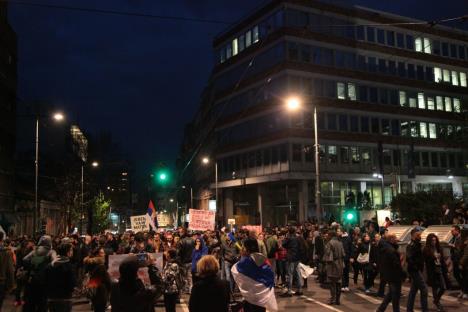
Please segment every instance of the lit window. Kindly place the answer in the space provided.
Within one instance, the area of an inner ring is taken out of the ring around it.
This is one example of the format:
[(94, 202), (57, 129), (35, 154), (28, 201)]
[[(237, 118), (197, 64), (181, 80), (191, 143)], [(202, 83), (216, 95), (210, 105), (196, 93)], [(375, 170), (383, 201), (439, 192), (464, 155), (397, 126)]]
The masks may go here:
[(429, 138), (434, 139), (438, 138), (437, 137), (436, 124), (434, 123), (429, 123)]
[(465, 87), (467, 87), (467, 77), (466, 73), (462, 72), (460, 72), (460, 86)]
[(360, 155), (358, 147), (351, 147), (351, 157), (352, 163), (357, 164), (355, 163), (360, 163)]
[(450, 82), (450, 71), (446, 69), (443, 69), (443, 81), (446, 82)]
[(337, 163), (337, 147), (335, 146), (328, 146), (328, 159), (330, 164), (333, 164)]
[(443, 111), (444, 109), (444, 104), (442, 96), (436, 96), (436, 106), (437, 110), (439, 110)]
[(238, 40), (236, 37), (234, 40), (233, 38), (232, 45), (232, 52), (233, 56), (238, 54)]
[(411, 121), (410, 124), (410, 131), (411, 137), (418, 137), (418, 131), (417, 122), (415, 121)]
[(399, 100), (400, 106), (407, 106), (406, 97), (406, 92), (404, 91), (399, 91)]
[(252, 34), (251, 30), (250, 30), (246, 32), (245, 39), (245, 46), (248, 47), (252, 44)]
[(348, 98), (353, 101), (357, 100), (356, 99), (356, 88), (354, 83), (348, 83)]
[(420, 125), (420, 137), (422, 138), (426, 138), (428, 137), (427, 132), (427, 124), (423, 122), (422, 122), (418, 125)]
[(409, 98), (409, 107), (414, 108), (416, 108), (416, 98)]
[(422, 52), (423, 50), (423, 46), (422, 48), (423, 42), (422, 38), (418, 37), (416, 38), (415, 39), (415, 50), (418, 52)]
[(434, 110), (435, 108), (434, 98), (432, 97), (428, 97), (427, 100), (427, 108), (430, 110)]
[(337, 85), (337, 95), (338, 99), (345, 99), (346, 97), (345, 91), (345, 87), (344, 83), (338, 82)]
[(253, 43), (255, 43), (259, 41), (259, 30), (258, 26), (255, 26), (253, 29)]
[(425, 53), (431, 54), (432, 47), (431, 46), (431, 40), (428, 38), (424, 38), (424, 45), (423, 49)]
[(451, 71), (452, 83), (454, 86), (458, 86), (459, 84), (458, 77), (458, 73), (455, 71)]
[(424, 93), (418, 93), (418, 108), (423, 109), (425, 109), (425, 104)]
[(451, 98), (450, 97), (446, 97), (444, 98), (445, 104), (445, 111), (449, 112), (453, 111), (452, 110)]
[(229, 43), (226, 47), (226, 59), (229, 59), (232, 55), (232, 45), (230, 44)]
[(461, 108), (460, 99), (457, 98), (453, 98), (453, 111), (459, 113), (461, 112)]
[(434, 70), (434, 80), (435, 82), (439, 82), (442, 81), (442, 72), (441, 68), (437, 67), (435, 67)]
[(239, 44), (239, 52), (242, 52), (244, 50), (245, 46), (245, 35), (241, 35), (239, 38), (238, 42)]
[(220, 63), (223, 63), (224, 62), (226, 57), (225, 54), (225, 50), (223, 47), (220, 51)]

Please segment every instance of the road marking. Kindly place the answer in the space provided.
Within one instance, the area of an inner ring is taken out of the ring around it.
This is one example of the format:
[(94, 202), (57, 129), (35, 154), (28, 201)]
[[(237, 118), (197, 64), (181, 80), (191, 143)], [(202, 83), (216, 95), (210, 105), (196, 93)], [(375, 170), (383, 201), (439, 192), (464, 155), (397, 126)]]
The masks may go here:
[(323, 307), (336, 312), (344, 312), (344, 311), (334, 307), (335, 306), (333, 306), (326, 304), (314, 299), (303, 295), (299, 297), (305, 299), (308, 301), (313, 302)]

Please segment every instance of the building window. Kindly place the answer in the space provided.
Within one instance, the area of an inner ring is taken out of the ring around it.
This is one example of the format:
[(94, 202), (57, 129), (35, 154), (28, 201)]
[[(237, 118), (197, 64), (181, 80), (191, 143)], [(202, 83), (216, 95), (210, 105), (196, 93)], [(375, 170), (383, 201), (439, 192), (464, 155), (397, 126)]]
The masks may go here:
[(429, 138), (434, 139), (438, 138), (437, 137), (436, 124), (434, 123), (429, 123)]
[(442, 76), (442, 72), (441, 68), (437, 67), (435, 67), (434, 70), (434, 81), (438, 83), (442, 81), (443, 80)]
[(450, 83), (450, 71), (446, 69), (443, 69), (443, 81), (446, 82)]
[(460, 100), (457, 98), (453, 98), (453, 111), (459, 113), (461, 112), (461, 107)]
[(340, 159), (342, 164), (349, 164), (349, 147), (343, 146), (341, 146), (340, 149)]
[(440, 162), (440, 167), (442, 168), (446, 168), (447, 166), (447, 158), (445, 153), (441, 153), (439, 154)]
[(442, 96), (436, 96), (436, 109), (442, 111), (444, 110), (444, 104)]
[(448, 55), (449, 51), (448, 44), (447, 42), (443, 42), (442, 45), (442, 56), (450, 56)]
[(335, 146), (329, 145), (328, 148), (328, 163), (331, 164), (336, 164), (337, 162), (337, 147)]
[(360, 158), (359, 148), (357, 147), (351, 147), (351, 160), (353, 164), (357, 164), (360, 163), (361, 159)]
[(415, 79), (416, 75), (415, 74), (415, 65), (413, 64), (407, 64), (407, 68), (408, 78)]
[(444, 97), (445, 105), (445, 111), (450, 112), (452, 111), (452, 107), (451, 98), (449, 97)]
[(239, 38), (239, 52), (242, 52), (245, 48), (245, 35), (241, 35)]
[(246, 48), (250, 46), (252, 43), (252, 34), (251, 30), (250, 30), (246, 32), (245, 37), (245, 44)]
[(337, 129), (337, 123), (336, 118), (337, 120), (337, 115), (335, 114), (329, 113), (327, 114), (328, 126), (328, 130), (336, 131)]
[(427, 107), (429, 110), (433, 110), (435, 109), (434, 98), (432, 97), (428, 97), (427, 100)]
[(401, 77), (406, 77), (406, 70), (405, 63), (403, 62), (398, 62), (398, 75)]
[(416, 98), (414, 97), (409, 97), (409, 107), (411, 108), (415, 108), (417, 107)]
[(259, 41), (259, 30), (258, 26), (255, 26), (253, 29), (253, 43), (255, 43)]
[(404, 48), (404, 35), (401, 33), (397, 33), (396, 38), (397, 36), (397, 47), (400, 48)]
[(420, 137), (422, 138), (426, 138), (428, 137), (427, 130), (427, 124), (423, 122), (422, 122), (418, 125), (420, 125)]
[(457, 86), (459, 85), (458, 77), (458, 73), (455, 71), (451, 71), (452, 85)]
[(418, 137), (418, 125), (416, 121), (410, 121), (410, 133), (411, 137)]
[(350, 131), (353, 132), (359, 132), (359, 127), (358, 118), (359, 117), (351, 115), (353, 116), (350, 116)]
[(356, 99), (356, 88), (354, 83), (349, 83), (347, 84), (348, 90), (347, 88), (348, 94), (348, 99), (355, 101)]
[(431, 152), (431, 167), (435, 168), (439, 167), (438, 154), (437, 152)]
[(392, 31), (387, 31), (387, 44), (390, 46), (395, 46), (395, 33)]
[(371, 42), (375, 42), (375, 28), (373, 27), (367, 27), (367, 41)]
[(346, 97), (345, 84), (341, 82), (337, 82), (337, 95), (338, 99), (346, 99)]
[(313, 156), (314, 150), (312, 145), (306, 145), (305, 147), (304, 145), (305, 161), (308, 162), (313, 162)]
[(390, 135), (390, 121), (387, 119), (381, 119), (382, 135)]
[(263, 151), (263, 157), (264, 165), (270, 165), (271, 161), (271, 150), (268, 148)]
[(380, 132), (379, 125), (379, 119), (377, 118), (371, 118), (371, 123), (372, 133), (377, 134), (381, 133)]
[(409, 135), (408, 122), (406, 121), (402, 121), (401, 124), (401, 135), (403, 136), (407, 136)]
[(425, 104), (424, 93), (418, 93), (418, 108), (423, 109), (425, 109)]
[(406, 35), (406, 48), (410, 50), (414, 50), (414, 37), (411, 35)]
[(422, 166), (425, 167), (429, 167), (429, 152), (421, 152)]
[(370, 118), (362, 116), (364, 117), (361, 117), (361, 132), (368, 133), (369, 133), (369, 119)]
[(465, 72), (460, 72), (460, 86), (465, 87), (467, 87), (467, 76)]
[(340, 114), (339, 117), (339, 123), (340, 131), (348, 131), (348, 116), (344, 114)]
[(451, 44), (450, 47), (450, 53), (452, 58), (457, 58), (457, 46), (455, 44)]
[(232, 57), (232, 45), (230, 44), (229, 43), (226, 47), (226, 59), (230, 59), (228, 58)]
[(296, 162), (302, 162), (302, 146), (299, 144), (293, 144), (293, 161)]
[(236, 37), (232, 42), (232, 52), (233, 56), (237, 55), (238, 53), (238, 40)]
[(418, 52), (422, 52), (423, 50), (423, 39), (421, 37), (417, 37), (416, 39), (415, 37), (415, 50)]
[(428, 38), (424, 38), (424, 42), (423, 40), (424, 48), (423, 46), (424, 53), (431, 54), (432, 47), (431, 42), (432, 41)]
[(393, 119), (391, 123), (391, 127), (392, 135), (396, 136), (400, 136), (400, 124), (399, 120), (395, 119)]
[(384, 46), (385, 42), (385, 31), (382, 29), (377, 29), (377, 40), (379, 44), (383, 44)]
[(361, 150), (362, 160), (363, 164), (369, 165), (370, 163), (371, 157), (370, 153), (370, 149), (366, 147), (367, 148), (363, 147)]

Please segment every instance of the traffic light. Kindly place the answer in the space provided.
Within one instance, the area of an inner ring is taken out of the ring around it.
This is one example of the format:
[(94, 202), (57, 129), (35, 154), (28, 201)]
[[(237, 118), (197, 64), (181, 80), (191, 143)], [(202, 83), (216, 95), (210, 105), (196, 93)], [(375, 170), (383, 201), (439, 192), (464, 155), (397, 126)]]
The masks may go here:
[(343, 218), (343, 222), (346, 223), (351, 224), (356, 223), (358, 222), (356, 210), (354, 209), (350, 210), (345, 210), (344, 213)]
[(166, 170), (160, 169), (162, 170), (157, 171), (155, 175), (156, 181), (158, 183), (163, 185), (168, 183), (170, 179), (169, 172)]

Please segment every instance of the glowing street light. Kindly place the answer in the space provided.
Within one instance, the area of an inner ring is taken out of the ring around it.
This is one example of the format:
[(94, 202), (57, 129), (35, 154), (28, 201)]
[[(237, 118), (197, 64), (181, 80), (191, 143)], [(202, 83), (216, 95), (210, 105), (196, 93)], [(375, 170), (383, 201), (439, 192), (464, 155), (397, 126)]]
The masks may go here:
[(208, 157), (204, 157), (202, 160), (202, 163), (206, 165), (207, 164), (210, 162)]
[(291, 97), (287, 99), (286, 102), (287, 109), (291, 111), (295, 111), (299, 109), (301, 105), (301, 102), (299, 98), (297, 97)]
[(53, 119), (55, 119), (57, 121), (62, 121), (66, 118), (65, 117), (62, 113), (58, 112), (53, 115)]
[(169, 201), (172, 203), (174, 202), (174, 199), (172, 198), (171, 197)]
[(92, 164), (92, 167), (96, 167), (95, 168), (99, 166), (99, 163), (97, 161), (93, 161), (95, 162), (92, 162), (91, 166)]

